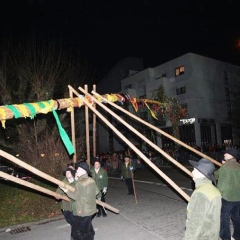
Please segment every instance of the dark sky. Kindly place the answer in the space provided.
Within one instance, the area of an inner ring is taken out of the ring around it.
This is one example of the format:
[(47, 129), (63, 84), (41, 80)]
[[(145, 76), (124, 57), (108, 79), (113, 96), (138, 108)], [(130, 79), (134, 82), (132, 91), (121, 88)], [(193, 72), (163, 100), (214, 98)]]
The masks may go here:
[(131, 56), (142, 57), (146, 67), (154, 67), (188, 52), (192, 52), (229, 62), (240, 63), (240, 52), (237, 48), (237, 42), (240, 37), (240, 14), (235, 0), (204, 0), (200, 1), (188, 0), (157, 1), (143, 0), (134, 1), (116, 0), (74, 0), (66, 1), (36, 0), (20, 1), (8, 0), (6, 4), (1, 3), (1, 26), (16, 38), (20, 35), (24, 36), (35, 32), (59, 38), (63, 38), (70, 44), (79, 48), (81, 53), (93, 68), (97, 70), (99, 77), (103, 77), (113, 65), (124, 57)]

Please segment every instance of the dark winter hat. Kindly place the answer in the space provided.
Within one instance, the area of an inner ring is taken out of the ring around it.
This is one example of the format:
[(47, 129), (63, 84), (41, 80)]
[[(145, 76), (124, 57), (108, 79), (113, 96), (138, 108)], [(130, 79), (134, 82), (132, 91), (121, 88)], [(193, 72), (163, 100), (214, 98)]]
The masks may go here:
[(79, 167), (83, 169), (90, 175), (91, 175), (91, 172), (90, 172), (88, 164), (85, 162), (79, 162), (75, 164), (75, 168), (77, 169)]
[(75, 177), (76, 170), (75, 172), (75, 170), (71, 168), (67, 168), (63, 173), (64, 176), (66, 176), (66, 172), (69, 171), (70, 171), (73, 177)]
[(236, 159), (237, 159), (239, 154), (238, 153), (237, 149), (233, 148), (230, 148), (232, 149), (228, 149), (227, 151), (224, 151), (224, 154), (227, 153), (231, 155)]
[(204, 158), (203, 158), (198, 161), (198, 162), (190, 160), (189, 161), (191, 165), (203, 174), (208, 178), (214, 182), (216, 186), (216, 180), (213, 174), (213, 173), (215, 169), (215, 168), (214, 164), (210, 161)]

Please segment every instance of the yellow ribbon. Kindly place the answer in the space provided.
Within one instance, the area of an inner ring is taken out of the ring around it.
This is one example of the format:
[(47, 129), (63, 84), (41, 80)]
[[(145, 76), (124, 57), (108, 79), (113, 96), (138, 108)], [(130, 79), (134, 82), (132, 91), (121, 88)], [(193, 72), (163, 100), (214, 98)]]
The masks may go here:
[(40, 108), (39, 112), (41, 113), (48, 114), (46, 113), (51, 112), (54, 105), (54, 100), (51, 100), (47, 101), (42, 101), (41, 103), (45, 105), (45, 107), (44, 108)]
[(0, 113), (1, 117), (2, 121), (1, 119), (2, 126), (5, 130), (6, 127), (5, 125), (6, 121), (5, 118), (6, 120), (6, 113), (4, 109), (0, 108)]
[(74, 106), (74, 102), (69, 99), (65, 100), (67, 101), (70, 106), (70, 107), (67, 108), (67, 112), (71, 112)]
[(79, 98), (77, 98), (78, 105), (79, 109), (83, 104), (82, 100)]
[(114, 102), (118, 101), (118, 96), (115, 94), (111, 94), (112, 98), (113, 103)]
[(15, 105), (21, 112), (21, 113), (23, 116), (25, 118), (30, 116), (28, 109), (25, 105), (19, 104), (20, 105)]
[(158, 119), (155, 114), (150, 108), (146, 102), (145, 103), (146, 107), (148, 108), (153, 118), (154, 117), (157, 121)]
[(38, 113), (40, 112), (40, 105), (39, 107), (38, 103), (30, 103), (35, 109), (37, 114)]

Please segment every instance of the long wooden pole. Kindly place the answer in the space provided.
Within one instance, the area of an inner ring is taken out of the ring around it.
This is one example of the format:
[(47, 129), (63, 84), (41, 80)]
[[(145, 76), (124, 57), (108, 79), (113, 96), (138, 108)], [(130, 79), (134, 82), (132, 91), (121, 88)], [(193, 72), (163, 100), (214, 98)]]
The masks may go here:
[(50, 190), (37, 185), (26, 181), (13, 176), (8, 174), (1, 171), (0, 172), (0, 177), (11, 181), (24, 186), (38, 191), (54, 197), (60, 199), (67, 200), (65, 201), (70, 201), (70, 200), (67, 196), (63, 195), (60, 194)]
[[(133, 170), (129, 171), (131, 172), (131, 176), (132, 180), (133, 188), (134, 193), (135, 203), (137, 203), (137, 198), (135, 186), (134, 177)], [(130, 151), (128, 148), (128, 154), (130, 158)], [(130, 160), (130, 165), (133, 167), (131, 164), (132, 164), (131, 161), (131, 157)]]
[[(125, 121), (115, 113), (103, 104), (101, 103), (94, 97), (93, 100), (106, 111), (116, 118), (116, 119), (124, 125), (133, 132), (139, 137), (141, 138), (151, 146), (157, 151), (161, 153), (164, 156), (170, 161), (177, 166), (186, 173), (190, 176), (192, 177), (192, 173), (185, 167), (179, 163), (179, 162), (174, 159), (159, 147), (138, 131)], [(79, 86), (79, 88), (84, 94), (92, 96), (89, 94), (81, 88)]]
[[(59, 186), (67, 189), (70, 191), (74, 192), (76, 190), (73, 187), (67, 184), (66, 184), (59, 180), (54, 178), (47, 174), (39, 170), (24, 162), (12, 155), (0, 149), (0, 156), (2, 156), (7, 159), (22, 167), (39, 176)], [(104, 202), (97, 200), (96, 199), (96, 203), (116, 213), (119, 213), (119, 210)]]
[[(71, 118), (71, 130), (72, 138), (72, 142), (75, 152), (73, 156), (73, 163), (76, 163), (77, 152), (76, 151), (76, 145), (75, 130), (75, 118), (74, 109), (73, 107), (70, 114)], [(71, 98), (73, 98), (73, 94), (71, 90), (69, 90), (70, 99)]]
[(220, 164), (219, 162), (194, 148), (188, 145), (176, 138), (170, 135), (159, 128), (151, 124), (150, 124), (142, 119), (131, 113), (127, 111), (121, 107), (114, 103), (109, 101), (105, 98), (100, 95), (94, 91), (91, 93), (101, 98), (105, 102), (106, 102), (117, 109), (125, 113), (133, 118), (138, 121), (151, 128), (165, 136), (181, 145), (195, 153), (202, 157), (207, 159), (211, 161), (215, 164), (219, 166), (222, 166), (221, 162)]
[[(90, 140), (89, 135), (89, 110), (87, 105), (85, 105), (85, 116), (86, 132), (86, 155), (87, 159), (86, 161), (89, 166), (90, 166), (90, 149), (89, 138)], [(86, 85), (84, 85), (85, 91), (88, 92), (88, 86)]]
[[(82, 105), (82, 104), (79, 100), (79, 98), (73, 98), (71, 99), (67, 98), (63, 98), (65, 99), (61, 99), (53, 100), (53, 109), (58, 110), (64, 109), (72, 107), (81, 107)], [(14, 118), (14, 114), (10, 109), (5, 106), (0, 106), (0, 120), (6, 120)], [(15, 104), (14, 106), (18, 111), (19, 109), (19, 117), (26, 117), (27, 113), (26, 116), (21, 109), (25, 109), (29, 116), (32, 114), (28, 108), (23, 104)], [(40, 108), (36, 108), (36, 114), (41, 114), (43, 113), (41, 109)], [(38, 104), (38, 102), (34, 103), (28, 103), (31, 104)], [(52, 109), (49, 109), (49, 111), (52, 111)], [(49, 101), (44, 101), (47, 102)]]
[(75, 190), (72, 186), (68, 185), (67, 185), (61, 181), (39, 170), (24, 162), (12, 155), (0, 149), (0, 155), (9, 160), (17, 165), (18, 165), (39, 176), (55, 184), (64, 188), (66, 188), (71, 191), (74, 192)]
[[(190, 197), (178, 186), (167, 176), (158, 168), (137, 148), (120, 132), (98, 111), (91, 106), (85, 99), (82, 99), (84, 102), (102, 121), (118, 135), (131, 149), (135, 152), (151, 167), (163, 178), (180, 194), (188, 201), (189, 201)], [(70, 87), (74, 93), (81, 98), (81, 95), (69, 85), (68, 84), (69, 89)]]
[[(97, 130), (96, 127), (96, 116), (93, 112), (93, 157), (96, 157), (96, 133), (97, 135), (96, 130)], [(96, 91), (96, 85), (93, 85), (93, 90)], [(96, 108), (96, 104), (93, 104), (93, 107)]]

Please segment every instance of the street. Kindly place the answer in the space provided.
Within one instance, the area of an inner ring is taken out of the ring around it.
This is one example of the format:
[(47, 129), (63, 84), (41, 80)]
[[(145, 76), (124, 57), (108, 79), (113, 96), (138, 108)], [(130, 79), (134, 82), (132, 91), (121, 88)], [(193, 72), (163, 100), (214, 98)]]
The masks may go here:
[[(171, 240), (182, 239), (184, 232), (187, 202), (169, 186), (158, 176), (150, 170), (145, 169), (143, 170), (137, 170), (135, 174), (135, 182), (137, 197), (137, 204), (134, 197), (127, 195), (127, 189), (124, 182), (120, 181), (118, 174), (111, 175), (109, 179), (109, 189), (106, 198), (106, 202), (120, 210), (119, 215), (108, 211), (108, 216), (105, 218), (93, 218), (93, 226), (95, 230), (95, 239), (100, 240), (120, 240), (124, 239), (139, 240), (155, 240), (159, 239), (164, 240)], [(53, 219), (1, 229), (0, 236), (0, 240), (38, 240), (42, 239), (61, 240), (66, 240), (70, 239), (70, 225), (62, 218)], [(192, 192), (191, 188), (192, 184), (191, 178), (177, 170), (170, 167), (165, 167), (161, 169), (173, 180), (190, 196)]]

